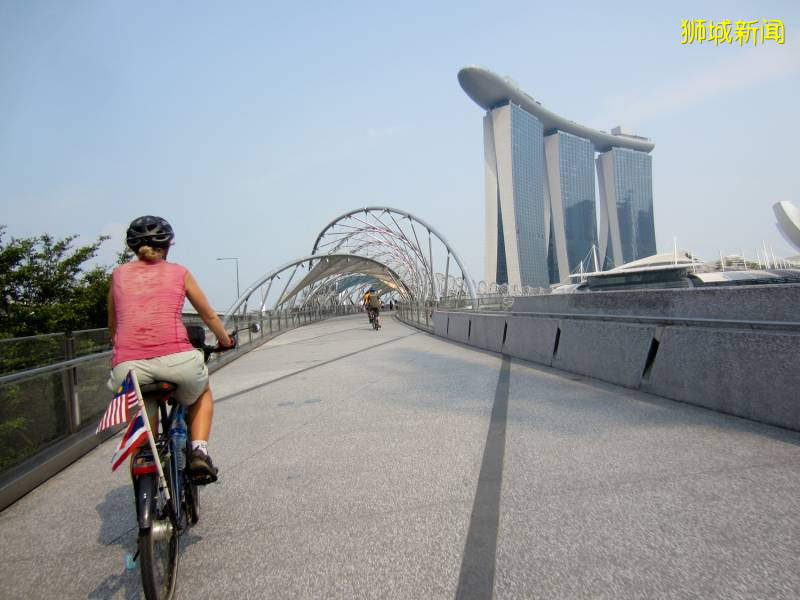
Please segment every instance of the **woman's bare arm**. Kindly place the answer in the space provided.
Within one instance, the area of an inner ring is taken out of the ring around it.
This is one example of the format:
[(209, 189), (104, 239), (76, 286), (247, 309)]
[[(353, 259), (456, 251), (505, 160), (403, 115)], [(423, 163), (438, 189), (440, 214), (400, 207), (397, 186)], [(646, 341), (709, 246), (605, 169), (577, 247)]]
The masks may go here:
[(222, 322), (210, 305), (191, 273), (187, 271), (185, 277), (185, 282), (186, 296), (203, 321), (215, 335), (222, 346), (232, 346), (233, 342), (223, 326)]

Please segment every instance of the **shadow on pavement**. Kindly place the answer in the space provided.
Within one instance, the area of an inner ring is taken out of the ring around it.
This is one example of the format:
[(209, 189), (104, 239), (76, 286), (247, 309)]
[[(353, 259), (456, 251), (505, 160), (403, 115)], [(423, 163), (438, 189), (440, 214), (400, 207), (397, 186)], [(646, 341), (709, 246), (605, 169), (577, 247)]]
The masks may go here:
[[(98, 542), (111, 553), (120, 557), (120, 567), (119, 572), (108, 575), (87, 597), (93, 600), (113, 598), (138, 599), (141, 592), (140, 567), (129, 570), (124, 565), (125, 556), (129, 554), (134, 555), (137, 550), (137, 528), (132, 486), (127, 483), (108, 492), (103, 501), (95, 507), (102, 521), (98, 535)], [(188, 547), (204, 539), (189, 529), (180, 539), (180, 553), (184, 552)], [(178, 581), (180, 583), (181, 572), (179, 568)], [(117, 545), (120, 549), (112, 548)]]
[[(539, 379), (534, 383), (521, 381), (512, 375), (511, 387), (516, 393), (512, 405), (523, 398), (528, 399), (546, 411), (523, 416), (510, 411), (508, 420), (516, 426), (552, 433), (596, 435), (605, 431), (618, 431), (627, 427), (681, 427), (689, 425), (700, 426), (710, 430), (744, 432), (793, 445), (800, 445), (800, 433), (695, 405), (653, 395), (519, 359), (513, 357), (512, 364), (522, 368), (531, 377)], [(427, 380), (429, 387), (435, 387), (435, 374), (447, 379), (448, 374), (458, 370), (455, 365), (474, 371), (481, 363), (478, 355), (502, 357), (499, 354), (442, 339), (442, 341), (476, 352), (475, 360), (470, 360), (469, 354), (453, 355), (406, 347), (398, 348), (393, 355), (394, 363), (424, 364), (431, 376), (418, 379), (418, 385)], [(475, 408), (468, 397), (461, 402), (432, 402), (429, 395), (408, 393), (401, 398), (404, 404), (437, 412), (443, 410), (472, 413)], [(524, 392), (520, 394), (520, 385), (524, 386)]]
[[(139, 599), (141, 589), (139, 569), (127, 570), (124, 564), (125, 554), (136, 554), (137, 534), (132, 486), (127, 483), (109, 491), (102, 502), (95, 507), (101, 519), (101, 525), (98, 534), (98, 542), (108, 548), (109, 553), (120, 557), (118, 572), (108, 575), (87, 597), (91, 599), (103, 599), (112, 598)], [(119, 549), (113, 547), (119, 545)]]

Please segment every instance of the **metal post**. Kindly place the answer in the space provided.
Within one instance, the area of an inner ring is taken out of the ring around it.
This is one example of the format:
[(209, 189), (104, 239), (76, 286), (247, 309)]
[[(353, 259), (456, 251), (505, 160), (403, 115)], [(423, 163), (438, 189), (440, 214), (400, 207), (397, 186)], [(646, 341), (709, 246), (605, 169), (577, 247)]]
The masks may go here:
[(444, 290), (442, 294), (442, 298), (446, 298), (447, 293), (448, 289), (449, 267), (450, 259), (450, 254), (448, 250), (446, 262), (445, 274), (444, 283)]
[(284, 296), (288, 290), (289, 286), (299, 267), (299, 265), (296, 265), (291, 275), (287, 281), (285, 286), (278, 299), (276, 302), (276, 307), (282, 304), (285, 300)]
[[(72, 367), (62, 371), (62, 384), (64, 392), (65, 405), (67, 421), (67, 426), (70, 433), (78, 431), (80, 424), (80, 410), (78, 393), (77, 388), (78, 381), (77, 374), (77, 367)], [(75, 358), (74, 343), (74, 339), (71, 335), (67, 335), (64, 340), (65, 348), (65, 360), (69, 360)]]
[(431, 290), (431, 299), (436, 300), (438, 295), (436, 287), (436, 283), (435, 278), (433, 261), (432, 252), (432, 235), (430, 230), (428, 230), (429, 242), (429, 256), (430, 268)]
[(221, 257), (216, 259), (219, 261), (230, 260), (234, 260), (236, 264), (236, 279), (237, 293), (236, 297), (237, 299), (241, 296), (240, 289), (239, 280), (238, 257)]

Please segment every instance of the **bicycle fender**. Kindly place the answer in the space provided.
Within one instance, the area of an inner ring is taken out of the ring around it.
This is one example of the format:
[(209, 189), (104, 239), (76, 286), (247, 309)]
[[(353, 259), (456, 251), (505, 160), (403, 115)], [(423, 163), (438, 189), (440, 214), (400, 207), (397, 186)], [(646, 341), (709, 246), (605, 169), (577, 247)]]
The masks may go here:
[(136, 499), (138, 520), (140, 529), (147, 529), (151, 527), (152, 523), (153, 515), (155, 511), (155, 501), (157, 486), (157, 475), (153, 474), (145, 474), (138, 477), (138, 490)]

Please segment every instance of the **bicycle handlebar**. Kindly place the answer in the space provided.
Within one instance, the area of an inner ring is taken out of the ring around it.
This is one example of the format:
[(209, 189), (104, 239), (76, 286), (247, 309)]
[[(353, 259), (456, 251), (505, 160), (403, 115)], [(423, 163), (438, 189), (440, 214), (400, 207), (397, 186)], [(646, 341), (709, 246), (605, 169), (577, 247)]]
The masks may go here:
[(218, 341), (216, 345), (209, 345), (205, 343), (205, 331), (202, 326), (196, 325), (187, 326), (187, 332), (191, 344), (196, 348), (204, 352), (204, 360), (207, 363), (212, 353), (221, 353), (226, 351), (235, 349), (238, 345), (238, 336), (239, 332), (247, 330), (252, 330), (252, 326), (237, 329), (229, 333), (229, 337), (235, 342), (232, 346), (221, 346)]
[(204, 353), (204, 359), (206, 363), (209, 361), (211, 354), (216, 353), (220, 353), (235, 349), (238, 345), (238, 333), (242, 330), (237, 330), (229, 333), (229, 336), (234, 342), (232, 346), (221, 346), (219, 342), (215, 345), (211, 345), (203, 344), (202, 349)]

